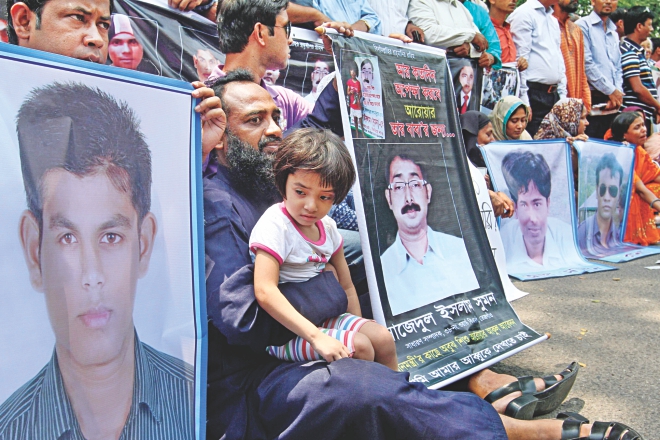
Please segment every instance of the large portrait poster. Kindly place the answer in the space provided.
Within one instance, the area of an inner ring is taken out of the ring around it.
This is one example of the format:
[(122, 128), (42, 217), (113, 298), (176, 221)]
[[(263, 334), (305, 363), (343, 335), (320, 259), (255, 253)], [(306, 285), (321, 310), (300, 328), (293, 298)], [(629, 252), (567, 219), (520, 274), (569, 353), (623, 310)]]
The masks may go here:
[(484, 71), (480, 111), (485, 114), (489, 115), (492, 111), (496, 103), (502, 98), (509, 96), (518, 96), (520, 84), (520, 75), (516, 67), (515, 63), (509, 63), (503, 65), (501, 69), (489, 69)]
[(122, 432), (126, 438), (185, 439), (203, 438), (206, 379), (204, 345), (206, 322), (202, 248), (199, 126), (189, 84), (2, 44), (0, 66), (4, 81), (0, 82), (0, 150), (1, 274), (3, 281), (3, 305), (0, 309), (0, 438), (29, 438), (94, 437), (100, 432)]
[[(380, 77), (385, 128), (383, 139), (369, 139), (355, 134), (348, 124), (344, 126), (347, 143), (354, 153), (359, 183), (354, 189), (372, 307), (376, 319), (388, 327), (396, 343), (400, 371), (410, 372), (411, 380), (436, 388), (465, 376), (545, 338), (521, 323), (505, 297), (475, 197), (463, 147), (456, 134), (459, 128), (451, 79), (444, 52), (415, 45), (404, 45), (390, 39), (361, 34), (354, 38), (335, 37), (333, 47), (340, 74), (340, 98), (347, 96), (355, 78), (356, 60), (371, 59)], [(350, 105), (342, 106), (343, 119), (350, 118)]]
[(597, 259), (617, 263), (660, 253), (660, 249), (635, 245), (623, 242), (633, 179), (634, 161), (634, 146), (624, 144), (594, 140), (573, 142), (579, 158), (578, 209), (577, 215), (578, 219), (577, 239), (580, 252), (587, 258)]
[(482, 147), (494, 188), (507, 194), (515, 202), (515, 212), (512, 218), (501, 220), (501, 235), (505, 249), (507, 269), (510, 275), (522, 280), (529, 280), (572, 275), (614, 269), (610, 267), (587, 262), (577, 250), (573, 180), (570, 164), (570, 145), (562, 139), (549, 141), (513, 141), (495, 142)]

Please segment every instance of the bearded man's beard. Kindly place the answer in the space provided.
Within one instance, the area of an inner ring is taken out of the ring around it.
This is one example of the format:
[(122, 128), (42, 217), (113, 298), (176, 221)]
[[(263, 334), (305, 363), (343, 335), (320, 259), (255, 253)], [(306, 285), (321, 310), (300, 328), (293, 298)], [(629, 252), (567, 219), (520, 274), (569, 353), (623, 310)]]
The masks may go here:
[(262, 152), (267, 144), (282, 139), (272, 136), (265, 137), (258, 143), (259, 151), (255, 150), (252, 146), (237, 137), (227, 130), (227, 144), (226, 157), (232, 179), (238, 184), (237, 188), (248, 196), (261, 198), (262, 200), (274, 203), (282, 199), (274, 184), (273, 165), (273, 155)]

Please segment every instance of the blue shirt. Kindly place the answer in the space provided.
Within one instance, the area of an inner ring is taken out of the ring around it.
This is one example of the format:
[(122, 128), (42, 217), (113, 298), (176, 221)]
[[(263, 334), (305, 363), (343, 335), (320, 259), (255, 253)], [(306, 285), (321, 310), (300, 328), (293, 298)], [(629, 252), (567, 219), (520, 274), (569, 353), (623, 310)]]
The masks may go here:
[(608, 17), (607, 22), (607, 31), (604, 30), (602, 19), (593, 11), (589, 16), (580, 18), (576, 23), (582, 30), (584, 41), (585, 70), (590, 87), (608, 96), (616, 90), (623, 91), (623, 82), (621, 64), (621, 53), (619, 49), (619, 38), (616, 30), (616, 26)]
[(434, 231), (429, 226), (427, 230), (428, 248), (423, 258), (423, 264), (418, 263), (414, 258), (410, 256), (403, 244), (398, 233), (394, 242), (381, 256), (382, 268), (389, 304), (393, 315), (397, 315), (426, 305), (453, 295), (478, 289), (479, 285), (475, 275), (463, 240), (455, 236)]
[[(158, 439), (194, 439), (193, 413), (194, 385), (194, 373), (191, 366), (181, 360), (160, 352), (141, 342), (135, 334), (135, 377), (131, 408), (119, 440)], [(85, 440), (65, 389), (55, 352), (48, 364), (32, 379), (18, 390), (0, 406), (0, 439), (58, 439)]]
[(343, 21), (352, 24), (360, 20), (365, 20), (370, 27), (369, 32), (374, 34), (381, 35), (381, 23), (380, 19), (367, 0), (297, 0), (293, 3), (303, 6), (311, 7), (318, 10), (330, 18), (334, 21)]
[(499, 69), (502, 67), (501, 56), (501, 49), (499, 37), (491, 20), (488, 12), (486, 9), (470, 0), (466, 0), (463, 4), (468, 10), (472, 16), (474, 21), (480, 32), (487, 40), (489, 44), (489, 48), (485, 51), (490, 54), (495, 58), (495, 62), (492, 66), (493, 69)]

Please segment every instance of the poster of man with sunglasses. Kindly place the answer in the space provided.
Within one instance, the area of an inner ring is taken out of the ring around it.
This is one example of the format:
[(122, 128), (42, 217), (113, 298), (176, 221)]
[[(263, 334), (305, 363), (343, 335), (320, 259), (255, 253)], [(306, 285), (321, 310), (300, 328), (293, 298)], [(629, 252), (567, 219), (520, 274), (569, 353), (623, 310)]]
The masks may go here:
[(630, 198), (631, 176), (631, 168), (633, 164), (633, 150), (628, 146), (590, 140), (586, 142), (576, 142), (576, 148), (579, 154), (578, 222), (577, 239), (580, 252), (587, 258), (616, 262), (626, 261), (648, 255), (657, 251), (622, 242), (622, 233), (625, 229), (627, 213), (627, 202)]

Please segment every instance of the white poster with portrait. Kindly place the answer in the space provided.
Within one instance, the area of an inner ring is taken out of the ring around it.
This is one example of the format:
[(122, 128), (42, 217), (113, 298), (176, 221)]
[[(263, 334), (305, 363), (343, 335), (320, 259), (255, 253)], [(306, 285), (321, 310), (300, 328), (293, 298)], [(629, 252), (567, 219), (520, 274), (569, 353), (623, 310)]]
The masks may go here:
[(0, 185), (2, 189), (0, 231), (0, 276), (5, 279), (0, 319), (0, 438), (58, 438), (66, 433), (76, 438), (93, 437), (98, 431), (113, 430), (128, 438), (179, 439), (201, 438), (204, 430), (205, 370), (203, 347), (206, 319), (203, 286), (203, 256), (200, 260), (201, 207), (198, 202), (200, 169), (199, 126), (189, 84), (119, 68), (110, 67), (3, 44), (0, 54), (0, 70), (6, 81), (0, 82)]

